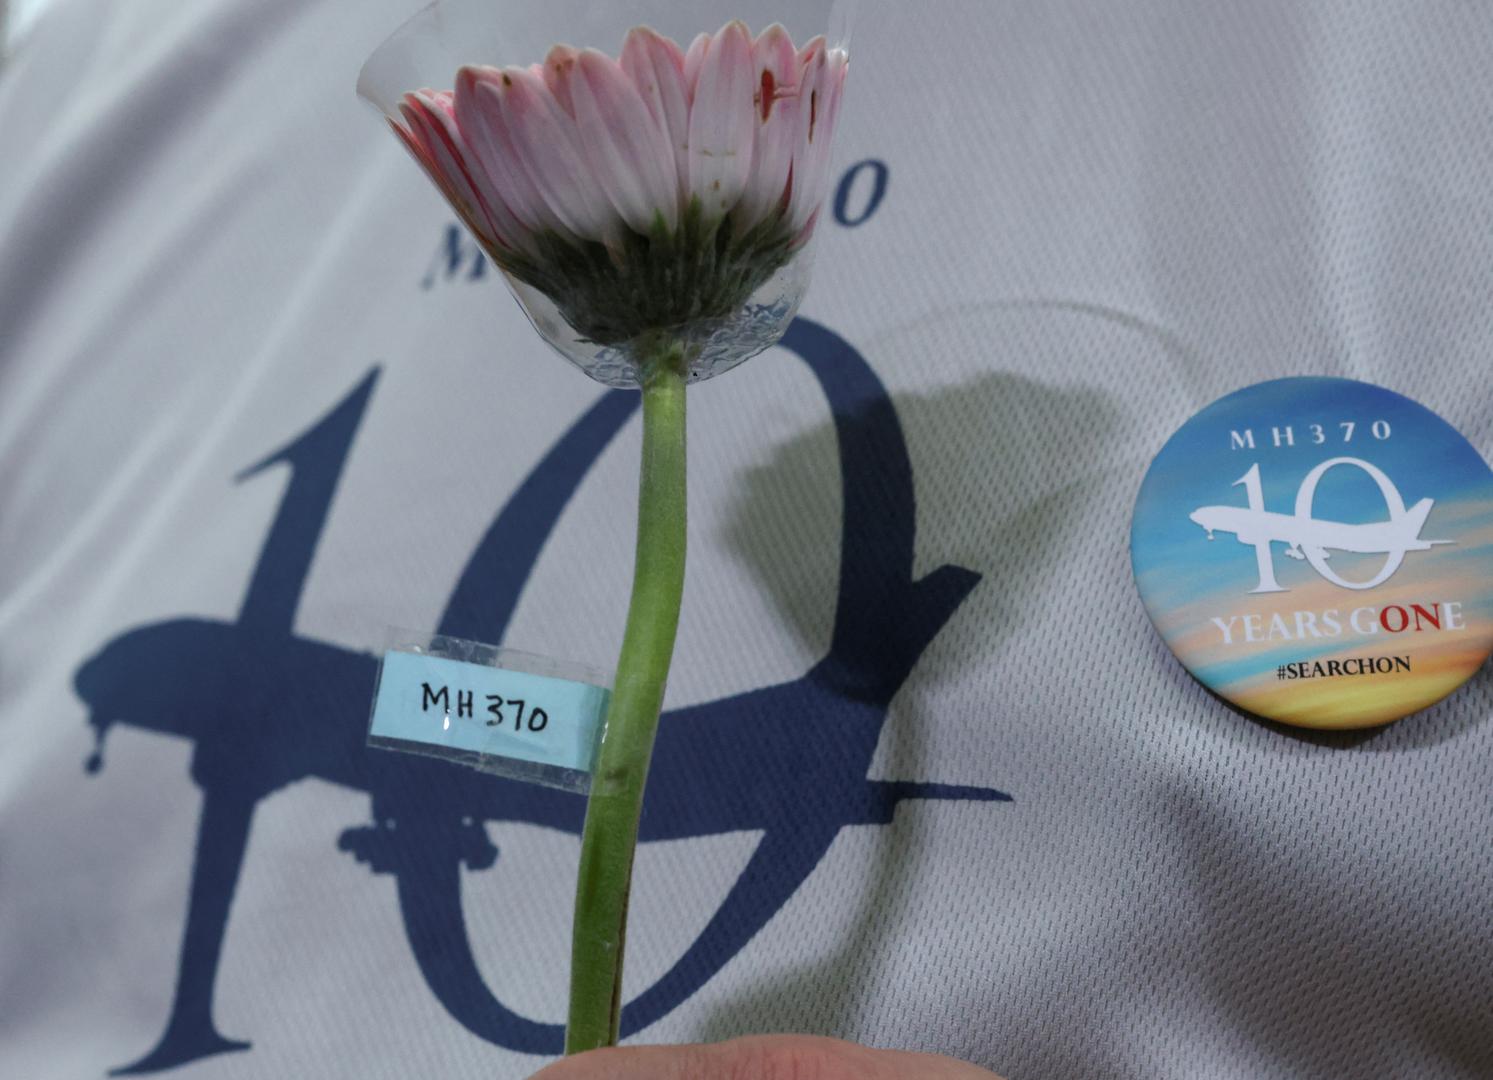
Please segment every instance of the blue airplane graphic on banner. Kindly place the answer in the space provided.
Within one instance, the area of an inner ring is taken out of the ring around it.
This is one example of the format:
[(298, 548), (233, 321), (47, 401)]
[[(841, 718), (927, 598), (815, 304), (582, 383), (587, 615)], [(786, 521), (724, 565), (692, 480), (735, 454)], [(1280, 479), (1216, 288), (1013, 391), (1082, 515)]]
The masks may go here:
[[(107, 644), (76, 671), (74, 683), (98, 737), (89, 772), (101, 769), (107, 732), (117, 722), (193, 741), (191, 776), (204, 795), (174, 998), (163, 1034), (151, 1051), (114, 1074), (150, 1073), (251, 1044), (219, 1033), (212, 1006), (224, 936), (258, 802), (309, 776), (370, 793), (371, 821), (342, 833), (336, 845), (378, 874), (393, 874), (409, 943), (430, 989), (456, 1022), (495, 1045), (537, 1054), (561, 1053), (563, 1027), (518, 1016), (491, 993), (474, 960), (460, 897), (460, 871), (489, 869), (497, 859), (485, 822), (524, 822), (580, 834), (585, 799), (568, 793), (516, 783), (438, 760), (371, 750), (364, 745), (376, 656), (296, 635), (292, 628), (312, 560), (351, 445), (378, 378), (376, 368), (311, 430), (239, 477), (284, 464), (291, 474), (236, 622), (183, 618), (131, 629)], [(973, 571), (950, 565), (913, 580), (915, 509), (912, 469), (894, 407), (871, 368), (849, 344), (822, 326), (799, 318), (782, 342), (814, 371), (835, 420), (843, 493), (841, 567), (833, 637), (827, 656), (796, 680), (663, 714), (639, 833), (642, 843), (759, 830), (759, 845), (717, 911), (675, 965), (623, 1008), (624, 1036), (662, 1019), (721, 970), (797, 891), (846, 825), (888, 825), (900, 801), (911, 799), (1002, 801), (1010, 797), (992, 788), (866, 778), (890, 702), (921, 654), (980, 579)], [(638, 405), (636, 393), (608, 391), (561, 437), (500, 511), (455, 586), (436, 632), (498, 644), (547, 537), (585, 475)]]

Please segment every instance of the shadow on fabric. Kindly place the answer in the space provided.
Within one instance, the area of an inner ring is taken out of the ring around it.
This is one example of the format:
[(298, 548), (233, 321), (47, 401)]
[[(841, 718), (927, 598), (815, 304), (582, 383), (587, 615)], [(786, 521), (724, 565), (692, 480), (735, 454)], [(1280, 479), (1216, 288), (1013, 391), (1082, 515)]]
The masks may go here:
[[(485, 1040), (516, 1051), (555, 1055), (562, 1049), (563, 1027), (520, 1016), (491, 994), (474, 960), (460, 898), (460, 871), (492, 868), (499, 854), (486, 833), (487, 822), (523, 822), (579, 834), (585, 800), (430, 759), (368, 751), (364, 741), (377, 657), (295, 635), (292, 628), (308, 572), (355, 434), (378, 380), (376, 369), (309, 431), (244, 474), (288, 466), (289, 481), (236, 622), (180, 619), (134, 628), (113, 639), (77, 670), (74, 682), (99, 739), (88, 770), (102, 769), (105, 735), (116, 722), (192, 741), (191, 776), (204, 797), (173, 1001), (162, 1036), (150, 1051), (114, 1074), (151, 1073), (251, 1044), (219, 1033), (212, 1002), (226, 927), (259, 801), (309, 776), (370, 793), (371, 821), (343, 832), (336, 844), (378, 874), (394, 875), (409, 942), (427, 985), (455, 1021)], [(896, 411), (873, 371), (848, 343), (823, 327), (800, 318), (782, 342), (814, 372), (833, 416), (844, 509), (834, 629), (827, 655), (798, 679), (663, 715), (640, 832), (642, 842), (758, 830), (762, 840), (714, 915), (673, 967), (623, 1008), (623, 1033), (636, 1033), (669, 1013), (713, 977), (793, 895), (845, 825), (889, 823), (899, 802), (909, 799), (1004, 801), (1009, 796), (987, 787), (867, 779), (890, 699), (980, 577), (953, 564), (913, 579), (916, 514), (912, 470)], [(637, 408), (635, 394), (606, 392), (555, 444), (497, 515), (458, 581), (436, 633), (498, 643), (545, 541), (588, 470)]]

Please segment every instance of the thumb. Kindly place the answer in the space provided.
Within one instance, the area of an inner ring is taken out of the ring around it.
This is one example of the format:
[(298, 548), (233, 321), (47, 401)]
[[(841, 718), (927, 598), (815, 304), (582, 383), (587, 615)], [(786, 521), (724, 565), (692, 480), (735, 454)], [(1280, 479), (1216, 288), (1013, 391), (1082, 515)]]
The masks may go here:
[(1001, 1080), (982, 1068), (940, 1056), (888, 1050), (876, 1050), (828, 1038), (777, 1035), (746, 1037), (719, 1044), (601, 1049), (567, 1058), (538, 1072), (530, 1080), (810, 1080)]

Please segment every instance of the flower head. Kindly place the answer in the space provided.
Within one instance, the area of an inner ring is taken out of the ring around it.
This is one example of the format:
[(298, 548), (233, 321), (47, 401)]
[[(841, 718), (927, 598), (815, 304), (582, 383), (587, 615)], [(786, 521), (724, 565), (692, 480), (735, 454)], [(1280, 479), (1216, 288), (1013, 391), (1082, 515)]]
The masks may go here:
[(848, 66), (846, 54), (817, 37), (800, 50), (776, 23), (755, 38), (736, 20), (693, 41), (687, 49), (643, 26), (628, 32), (618, 60), (596, 50), (559, 45), (532, 67), (461, 67), (453, 91), (418, 90), (404, 95), (396, 131), (500, 269), (550, 297), (565, 320), (586, 339), (602, 345), (620, 344), (702, 320), (728, 318), (805, 244), (812, 233), (826, 186), (831, 144)]

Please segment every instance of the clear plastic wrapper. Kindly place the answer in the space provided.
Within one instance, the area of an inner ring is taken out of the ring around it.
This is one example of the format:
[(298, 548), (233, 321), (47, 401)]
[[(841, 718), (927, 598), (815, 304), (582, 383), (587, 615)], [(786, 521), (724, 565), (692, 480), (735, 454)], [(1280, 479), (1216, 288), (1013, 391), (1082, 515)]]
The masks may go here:
[(540, 7), (498, 5), (485, 0), (437, 0), (390, 36), (359, 73), (358, 88), (440, 190), (499, 272), (542, 339), (583, 372), (610, 387), (640, 387), (656, 364), (680, 365), (690, 383), (718, 375), (777, 342), (794, 316), (807, 287), (848, 60), (849, 27), (854, 1), (631, 0), (622, 4), (552, 0)]
[(369, 746), (441, 758), (496, 775), (580, 793), (587, 793), (610, 697), (611, 675), (596, 668), (442, 635), (393, 632), (381, 654), (367, 739)]

